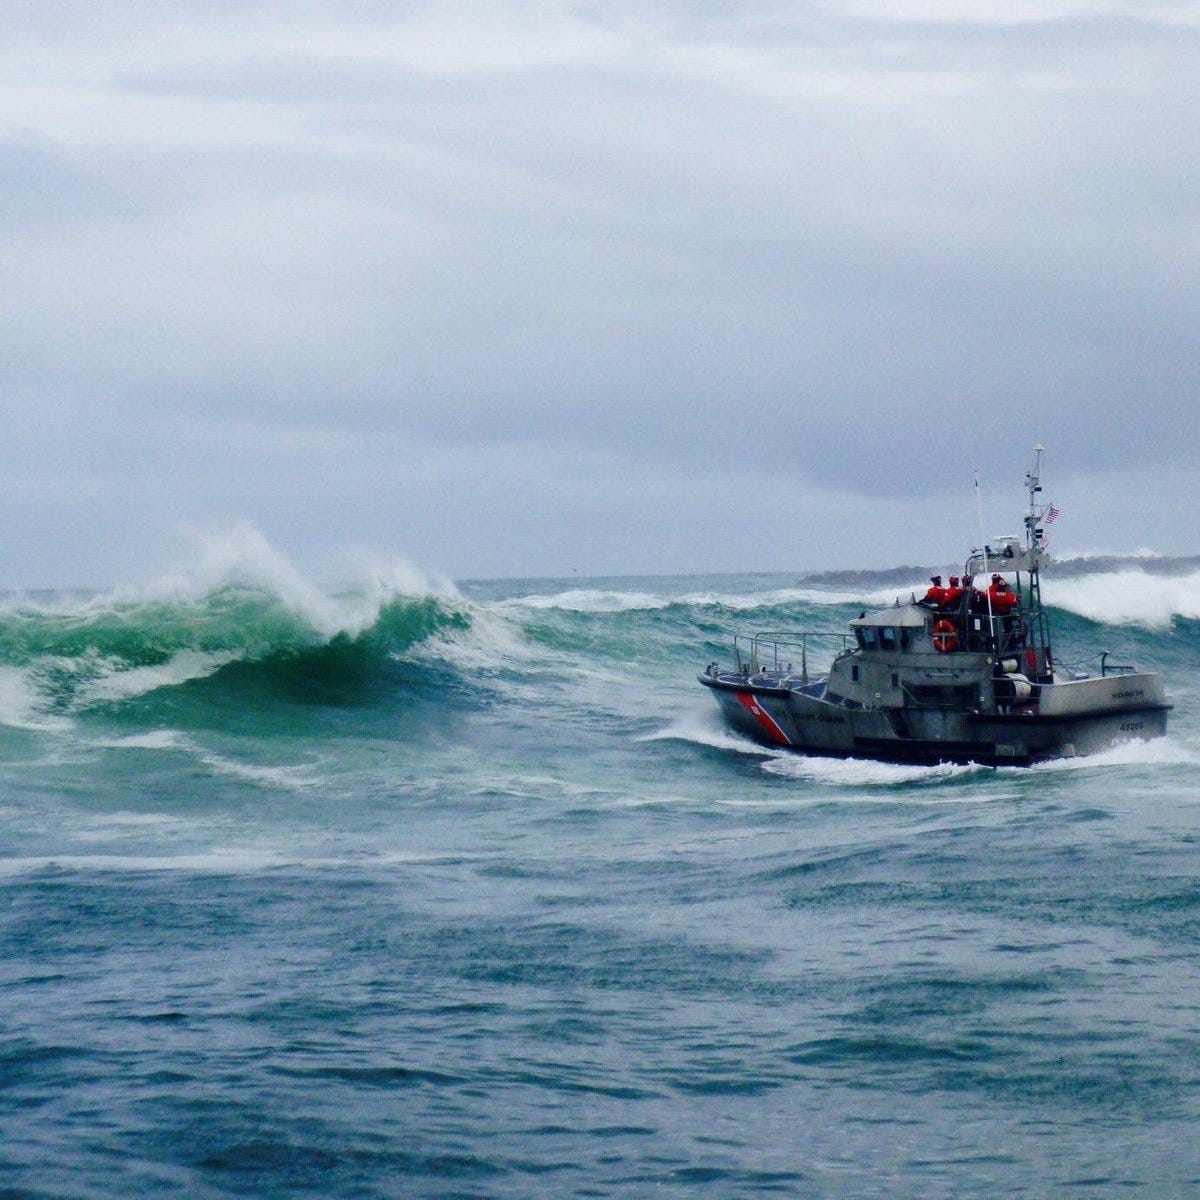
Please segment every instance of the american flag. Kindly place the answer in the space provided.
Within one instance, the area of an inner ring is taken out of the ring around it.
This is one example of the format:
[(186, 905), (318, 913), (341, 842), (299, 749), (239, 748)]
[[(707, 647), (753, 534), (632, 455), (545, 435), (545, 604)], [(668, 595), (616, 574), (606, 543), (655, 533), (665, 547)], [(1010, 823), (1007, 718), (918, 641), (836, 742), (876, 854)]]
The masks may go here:
[(1061, 511), (1055, 506), (1051, 504), (1044, 517), (1044, 524), (1051, 524), (1057, 519)]

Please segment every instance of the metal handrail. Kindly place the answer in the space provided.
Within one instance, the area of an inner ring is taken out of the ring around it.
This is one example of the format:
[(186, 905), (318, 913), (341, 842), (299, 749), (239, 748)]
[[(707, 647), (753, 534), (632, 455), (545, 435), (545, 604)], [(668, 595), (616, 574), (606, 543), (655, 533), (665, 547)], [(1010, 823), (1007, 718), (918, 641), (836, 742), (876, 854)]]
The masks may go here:
[[(780, 671), (785, 669), (782, 664), (786, 661), (786, 671), (794, 670), (795, 662), (786, 660), (786, 652), (790, 649), (794, 654), (798, 650), (802, 676), (806, 681), (808, 676), (808, 639), (840, 640), (842, 653), (847, 652), (852, 635), (842, 631), (782, 631), (778, 632), (761, 632), (750, 635), (734, 635), (735, 666), (740, 672), (743, 667), (743, 648), (747, 646), (745, 668), (751, 672), (763, 669), (764, 658), (769, 658), (773, 670)], [(781, 650), (785, 656), (781, 659)]]

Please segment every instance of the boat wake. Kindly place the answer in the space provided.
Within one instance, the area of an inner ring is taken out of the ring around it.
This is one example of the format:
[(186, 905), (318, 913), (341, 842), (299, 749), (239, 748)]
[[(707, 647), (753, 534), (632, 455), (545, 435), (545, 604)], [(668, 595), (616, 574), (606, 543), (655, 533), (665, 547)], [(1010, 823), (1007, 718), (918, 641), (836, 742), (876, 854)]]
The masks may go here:
[(1150, 741), (1133, 740), (1120, 742), (1109, 748), (1090, 755), (1044, 761), (1018, 770), (1031, 770), (1035, 772), (1055, 772), (1127, 767), (1176, 765), (1189, 766), (1200, 764), (1200, 756), (1171, 736)]
[(896, 764), (863, 759), (842, 759), (776, 754), (763, 763), (763, 770), (772, 774), (837, 788), (868, 789), (886, 789), (900, 786), (941, 785), (948, 781), (976, 775), (992, 775), (991, 768), (977, 764), (958, 764), (942, 763), (930, 765)]

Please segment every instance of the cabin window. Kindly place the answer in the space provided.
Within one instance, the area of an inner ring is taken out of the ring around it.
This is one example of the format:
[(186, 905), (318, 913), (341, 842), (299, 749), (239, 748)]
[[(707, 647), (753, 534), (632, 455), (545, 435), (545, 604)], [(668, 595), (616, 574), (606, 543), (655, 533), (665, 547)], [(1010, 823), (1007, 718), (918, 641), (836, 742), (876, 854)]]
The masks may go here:
[(899, 646), (898, 629), (887, 627), (878, 628), (879, 646), (881, 650), (890, 651), (895, 651)]
[(852, 666), (851, 675), (854, 682), (859, 682), (859, 666), (856, 664)]
[(919, 631), (915, 629), (905, 627), (900, 629), (900, 642), (902, 651), (907, 652), (915, 645), (918, 640), (918, 635)]
[(871, 627), (857, 629), (857, 633), (860, 646), (864, 649), (871, 650), (877, 649), (879, 645), (876, 628)]
[(891, 678), (891, 685), (893, 689), (899, 688), (899, 681), (897, 673), (892, 673)]

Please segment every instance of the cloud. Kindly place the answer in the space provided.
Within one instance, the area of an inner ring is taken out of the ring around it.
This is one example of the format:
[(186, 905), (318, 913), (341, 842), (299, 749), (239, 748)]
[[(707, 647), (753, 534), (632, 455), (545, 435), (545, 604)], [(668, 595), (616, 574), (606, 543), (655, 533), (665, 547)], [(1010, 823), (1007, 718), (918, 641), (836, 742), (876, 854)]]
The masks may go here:
[[(113, 526), (126, 488), (138, 491), (164, 531), (170, 516), (231, 509), (303, 536), (314, 527), (299, 480), (322, 479), (321, 537), (412, 537), (354, 494), (356, 485), (385, 486), (371, 447), (389, 446), (461, 520), (438, 519), (447, 570), (551, 570), (553, 557), (513, 530), (541, 508), (576, 512), (599, 546), (606, 512), (621, 530), (629, 479), (648, 514), (668, 495), (721, 494), (722, 511), (753, 521), (736, 488), (734, 465), (798, 483), (779, 502), (869, 513), (882, 497), (932, 506), (976, 462), (1019, 476), (1028, 443), (1046, 439), (1072, 478), (1187, 463), (1195, 439), (1198, 146), (1195, 5), (1024, 1), (1002, 10), (965, 0), (886, 4), (851, 4), (416, 4), (228, 3), (183, 15), (152, 4), (17, 6), (0, 40), (3, 97), (0, 304), (9, 333), (0, 388), (17, 411), (25, 520), (36, 511), (37, 448), (73, 465), (74, 508), (48, 468), (42, 492), (60, 495), (59, 511)], [(612, 540), (641, 564), (663, 552), (647, 519)], [(795, 550), (816, 567), (844, 545), (831, 531)], [(501, 506), (511, 519), (483, 546), (470, 533)], [(97, 436), (126, 475), (93, 472)], [(745, 544), (726, 523), (707, 521), (730, 554)], [(152, 436), (172, 471), (130, 451)], [(606, 481), (588, 492), (592, 521), (572, 486), (585, 477)]]

